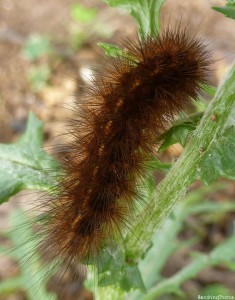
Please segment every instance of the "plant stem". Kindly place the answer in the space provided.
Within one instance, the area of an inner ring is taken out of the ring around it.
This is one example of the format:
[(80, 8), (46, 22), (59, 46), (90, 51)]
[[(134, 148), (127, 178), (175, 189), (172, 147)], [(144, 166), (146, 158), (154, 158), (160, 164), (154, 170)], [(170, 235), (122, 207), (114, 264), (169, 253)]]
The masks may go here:
[(168, 279), (166, 279), (158, 284), (149, 291), (146, 295), (142, 295), (141, 298), (137, 298), (135, 299), (148, 300), (154, 300), (161, 295), (173, 293), (178, 294), (181, 292), (181, 287), (180, 289), (181, 284), (190, 279), (195, 277), (198, 273), (208, 267), (217, 265), (223, 263), (229, 262), (229, 260), (233, 260), (235, 256), (233, 249), (235, 244), (235, 233), (230, 239), (226, 240), (223, 244), (219, 245), (211, 251), (209, 255), (205, 254), (197, 254), (193, 261)]
[[(196, 180), (198, 176), (199, 169), (205, 153), (209, 148), (211, 144), (216, 142), (223, 132), (228, 121), (234, 113), (235, 103), (235, 61), (233, 66), (219, 87), (215, 96), (209, 105), (201, 121), (195, 131), (183, 154), (173, 167), (165, 178), (157, 188), (153, 194), (153, 198), (149, 206), (145, 211), (145, 215), (136, 217), (137, 221), (133, 228), (132, 232), (128, 233), (123, 244), (126, 250), (126, 255), (137, 262), (146, 251), (156, 230), (162, 222), (169, 214), (173, 209), (175, 204), (184, 197), (190, 184)], [(216, 119), (211, 116), (216, 116)]]

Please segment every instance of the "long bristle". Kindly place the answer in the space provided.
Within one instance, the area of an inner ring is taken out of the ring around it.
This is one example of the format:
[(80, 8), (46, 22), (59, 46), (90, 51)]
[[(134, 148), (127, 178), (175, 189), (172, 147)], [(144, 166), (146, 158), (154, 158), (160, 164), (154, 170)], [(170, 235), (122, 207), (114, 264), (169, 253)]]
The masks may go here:
[(187, 107), (190, 103), (192, 98), (196, 99), (201, 91), (201, 85), (207, 83), (210, 63), (209, 53), (202, 41), (199, 37), (188, 35), (187, 30), (178, 28), (167, 28), (154, 37), (147, 36), (143, 41), (127, 45), (128, 53), (132, 59), (122, 58), (109, 58), (108, 66), (101, 66), (92, 86), (87, 87), (87, 94), (88, 100), (75, 109), (76, 120), (72, 123), (72, 142), (68, 147), (67, 158), (64, 163), (64, 173), (58, 187), (59, 193), (51, 202), (47, 217), (42, 224), (40, 233), (43, 237), (42, 245), (45, 253), (53, 253), (53, 257), (65, 258), (69, 261), (77, 259), (81, 262), (86, 258), (97, 254), (103, 242), (113, 237), (115, 230), (120, 228), (126, 223), (127, 217), (131, 213), (134, 199), (138, 199), (137, 183), (145, 171), (145, 164), (152, 152), (157, 138), (165, 129), (176, 113)]

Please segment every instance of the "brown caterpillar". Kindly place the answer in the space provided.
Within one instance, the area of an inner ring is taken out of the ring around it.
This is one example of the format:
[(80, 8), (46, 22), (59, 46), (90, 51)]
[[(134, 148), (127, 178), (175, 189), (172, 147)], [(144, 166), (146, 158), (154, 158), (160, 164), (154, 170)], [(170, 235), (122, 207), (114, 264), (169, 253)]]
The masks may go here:
[(42, 220), (42, 225), (39, 231), (43, 238), (41, 244), (46, 254), (69, 261), (77, 259), (81, 262), (85, 259), (97, 254), (105, 241), (112, 238), (121, 225), (126, 223), (134, 204), (132, 199), (138, 199), (137, 182), (145, 173), (145, 164), (152, 152), (157, 138), (164, 130), (169, 122), (173, 120), (174, 115), (189, 105), (192, 98), (196, 99), (201, 91), (202, 85), (208, 83), (209, 67), (211, 63), (210, 54), (203, 42), (197, 35), (190, 35), (186, 29), (167, 27), (153, 37), (147, 36), (144, 40), (131, 44), (126, 45), (128, 57), (109, 58), (109, 64), (102, 67), (93, 81), (93, 85), (87, 87), (87, 100), (75, 108), (76, 119), (72, 122), (71, 133), (72, 141), (68, 148), (67, 157), (63, 164), (64, 172), (58, 187), (59, 193), (50, 202), (47, 217)]

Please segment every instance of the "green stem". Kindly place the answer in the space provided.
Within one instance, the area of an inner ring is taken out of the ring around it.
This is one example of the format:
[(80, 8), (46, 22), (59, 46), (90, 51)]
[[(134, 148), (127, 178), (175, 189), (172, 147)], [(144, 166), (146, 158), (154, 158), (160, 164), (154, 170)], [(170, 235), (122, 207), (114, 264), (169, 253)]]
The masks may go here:
[[(195, 131), (181, 158), (175, 164), (165, 178), (157, 188), (153, 195), (153, 200), (145, 212), (145, 216), (138, 216), (136, 224), (131, 232), (127, 234), (124, 244), (127, 256), (137, 261), (146, 251), (156, 230), (162, 222), (169, 214), (173, 210), (174, 206), (179, 200), (184, 198), (188, 188), (192, 182), (194, 182), (198, 175), (198, 169), (203, 158), (203, 153), (209, 148), (212, 143), (216, 142), (223, 131), (229, 118), (234, 114), (235, 94), (235, 62), (225, 78), (224, 82), (221, 83), (214, 98), (209, 105), (201, 121)], [(216, 120), (212, 116), (216, 116)]]
[(137, 298), (135, 299), (148, 300), (153, 300), (158, 299), (159, 295), (164, 295), (172, 293), (176, 293), (177, 294), (181, 293), (181, 284), (192, 278), (195, 278), (198, 273), (208, 267), (218, 265), (222, 263), (228, 263), (229, 261), (234, 259), (235, 255), (233, 249), (235, 241), (235, 235), (234, 235), (222, 244), (217, 246), (209, 255), (203, 254), (197, 254), (197, 255), (192, 262), (174, 275), (168, 279), (166, 279), (158, 284), (149, 291), (146, 295), (142, 295), (141, 298)]
[(165, 280), (149, 291), (147, 295), (142, 295), (141, 299), (144, 300), (154, 300), (161, 295), (172, 294), (170, 293), (175, 293), (179, 294), (181, 290), (180, 289), (180, 285), (191, 278), (193, 278), (201, 271), (207, 267), (208, 267), (214, 264), (214, 262), (206, 255), (201, 255), (198, 259), (194, 261), (173, 276), (168, 279)]

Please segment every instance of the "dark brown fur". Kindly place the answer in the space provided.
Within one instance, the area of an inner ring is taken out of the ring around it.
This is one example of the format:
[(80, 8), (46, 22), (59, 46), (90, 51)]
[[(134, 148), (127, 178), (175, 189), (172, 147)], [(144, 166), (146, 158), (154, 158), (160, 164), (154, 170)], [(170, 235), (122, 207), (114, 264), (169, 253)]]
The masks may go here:
[(59, 186), (59, 195), (52, 200), (47, 216), (42, 226), (41, 232), (45, 237), (42, 243), (45, 252), (53, 252), (55, 256), (69, 260), (78, 259), (82, 261), (87, 257), (96, 254), (99, 250), (103, 241), (113, 237), (115, 230), (120, 228), (120, 224), (125, 224), (126, 218), (133, 208), (133, 199), (139, 198), (136, 186), (138, 181), (144, 174), (144, 166), (153, 149), (156, 139), (164, 130), (168, 122), (173, 119), (175, 114), (189, 105), (191, 98), (196, 99), (201, 90), (201, 85), (208, 82), (209, 54), (202, 42), (197, 36), (190, 36), (185, 29), (165, 29), (154, 38), (148, 36), (144, 41), (128, 46), (128, 52), (133, 59), (121, 58), (109, 58), (109, 65), (102, 68), (91, 86), (87, 88), (88, 100), (76, 109), (76, 119), (73, 123), (71, 135), (73, 140), (69, 147), (68, 157), (64, 163), (64, 174)]

